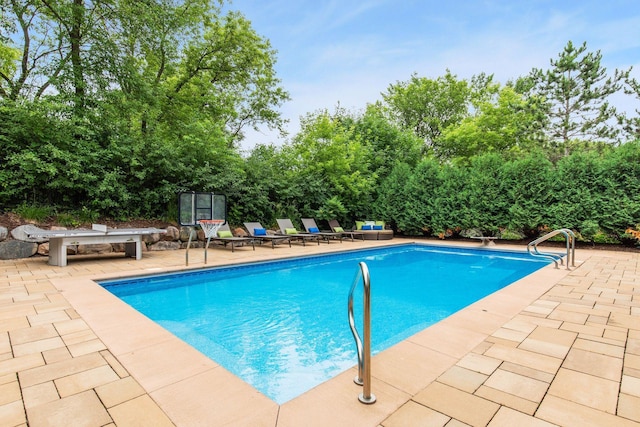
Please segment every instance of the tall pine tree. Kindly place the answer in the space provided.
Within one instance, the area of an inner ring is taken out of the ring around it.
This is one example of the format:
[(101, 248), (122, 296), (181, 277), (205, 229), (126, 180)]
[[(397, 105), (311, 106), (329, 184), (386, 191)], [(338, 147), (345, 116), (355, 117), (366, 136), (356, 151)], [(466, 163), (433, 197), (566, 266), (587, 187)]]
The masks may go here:
[(615, 70), (614, 76), (608, 76), (606, 70), (601, 64), (602, 55), (600, 51), (588, 52), (586, 42), (577, 48), (570, 40), (556, 60), (550, 60), (551, 68), (547, 70), (533, 69), (530, 75), (533, 83), (532, 92), (545, 100), (549, 119), (547, 133), (551, 141), (563, 149), (565, 156), (569, 154), (570, 142), (575, 140), (616, 142), (620, 131), (613, 121), (616, 111), (607, 100), (609, 96), (621, 90), (623, 81), (630, 71)]

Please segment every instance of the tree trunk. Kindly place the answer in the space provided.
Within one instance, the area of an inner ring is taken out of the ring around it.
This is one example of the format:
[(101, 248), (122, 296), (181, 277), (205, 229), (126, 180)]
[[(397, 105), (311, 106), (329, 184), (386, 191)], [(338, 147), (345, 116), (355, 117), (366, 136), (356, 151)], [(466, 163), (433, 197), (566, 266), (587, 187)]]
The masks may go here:
[(71, 26), (69, 32), (71, 47), (71, 59), (73, 71), (73, 82), (75, 90), (75, 107), (79, 113), (84, 108), (85, 100), (85, 86), (83, 64), (81, 55), (82, 37), (82, 26), (84, 19), (84, 0), (73, 0), (72, 19)]

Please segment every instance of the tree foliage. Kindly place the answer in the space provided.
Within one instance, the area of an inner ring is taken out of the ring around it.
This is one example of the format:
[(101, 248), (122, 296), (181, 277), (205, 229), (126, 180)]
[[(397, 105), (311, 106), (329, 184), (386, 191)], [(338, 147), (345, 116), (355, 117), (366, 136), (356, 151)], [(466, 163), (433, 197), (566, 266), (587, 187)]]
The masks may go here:
[(300, 131), (280, 146), (259, 144), (244, 156), (238, 145), (246, 129), (262, 125), (281, 130), (284, 123), (277, 110), (289, 97), (275, 73), (276, 53), (269, 41), (257, 34), (241, 13), (222, 13), (222, 3), (211, 0), (66, 0), (0, 0), (0, 206), (25, 210), (28, 205), (45, 205), (48, 212), (74, 212), (83, 219), (173, 216), (178, 191), (184, 190), (211, 191), (228, 195), (228, 218), (233, 226), (252, 219), (272, 227), (278, 218), (316, 217), (319, 221), (337, 219), (347, 228), (357, 219), (384, 220), (400, 234), (449, 236), (470, 231), (492, 235), (534, 235), (549, 228), (570, 227), (588, 241), (613, 241), (640, 223), (640, 145), (637, 118), (615, 113), (608, 100), (624, 86), (626, 94), (640, 100), (637, 81), (626, 70), (607, 75), (598, 52), (593, 53), (569, 43), (546, 71), (536, 70), (502, 86), (484, 73), (465, 80), (449, 72), (438, 78), (412, 77), (388, 86), (380, 101), (355, 112), (338, 108), (307, 113), (300, 121)]
[(399, 82), (389, 86), (382, 96), (387, 106), (391, 118), (399, 124), (401, 128), (410, 130), (423, 139), (427, 148), (438, 151), (438, 141), (444, 129), (450, 126), (458, 124), (464, 118), (468, 116), (468, 109), (472, 94), (469, 82), (459, 79), (448, 70), (445, 75), (436, 79), (429, 79), (413, 74), (408, 82)]
[[(622, 124), (624, 133), (631, 139), (640, 140), (640, 108), (635, 108), (635, 116), (630, 117), (623, 113), (618, 114), (618, 121)], [(624, 90), (625, 94), (633, 96), (636, 100), (640, 101), (640, 81), (634, 78), (628, 77), (625, 80)]]
[(344, 112), (339, 110), (333, 115), (323, 111), (308, 115), (302, 122), (302, 131), (294, 139), (290, 147), (293, 152), (295, 174), (290, 178), (304, 187), (303, 197), (297, 203), (301, 215), (313, 215), (332, 198), (341, 202), (351, 216), (363, 215), (369, 208), (373, 199), (371, 189), (374, 185), (375, 176), (369, 173), (369, 156), (360, 139), (355, 132), (352, 120)]
[(369, 169), (380, 180), (384, 179), (398, 162), (414, 165), (420, 160), (424, 141), (413, 133), (401, 128), (386, 118), (382, 107), (379, 103), (369, 105), (362, 116), (353, 118), (354, 134), (361, 142), (368, 154)]
[(131, 0), (75, 0), (67, 2), (44, 0), (0, 0), (0, 100), (4, 121), (0, 136), (3, 142), (0, 167), (0, 200), (5, 207), (26, 201), (64, 206), (83, 206), (109, 216), (161, 215), (174, 203), (176, 192), (183, 189), (237, 193), (236, 184), (244, 179), (243, 161), (235, 145), (243, 138), (243, 130), (261, 124), (280, 130), (284, 122), (277, 110), (288, 97), (275, 73), (275, 52), (268, 41), (257, 34), (242, 15), (232, 12), (222, 15), (219, 3), (213, 0), (161, 0), (146, 2)]
[(631, 142), (602, 153), (594, 151), (576, 151), (554, 165), (539, 152), (533, 152), (516, 159), (505, 158), (493, 152), (474, 157), (469, 164), (442, 164), (426, 158), (413, 168), (400, 162), (385, 180), (376, 201), (376, 213), (394, 224), (397, 230), (409, 235), (424, 234), (443, 236), (465, 229), (478, 229), (486, 235), (499, 235), (505, 230), (515, 231), (523, 235), (536, 236), (541, 229), (570, 228), (577, 231), (592, 228), (614, 241), (624, 234), (624, 230), (637, 224), (640, 217), (640, 142)]
[(529, 107), (528, 102), (509, 85), (501, 88), (495, 87), (491, 93), (487, 93), (483, 99), (475, 104), (475, 113), (471, 116), (464, 118), (459, 124), (446, 127), (440, 138), (441, 157), (453, 159), (468, 159), (486, 152), (509, 153), (515, 156), (519, 153), (528, 152), (540, 145), (540, 116), (539, 111)]
[(615, 117), (616, 110), (608, 101), (608, 97), (620, 91), (624, 80), (630, 72), (615, 70), (614, 76), (608, 76), (605, 68), (601, 65), (602, 55), (600, 51), (588, 52), (586, 42), (577, 48), (570, 40), (556, 60), (550, 60), (551, 68), (547, 70), (533, 69), (530, 75), (533, 84), (532, 91), (545, 99), (549, 124), (546, 130), (550, 139), (564, 149), (564, 155), (568, 154), (568, 142), (577, 139), (591, 141), (599, 140), (617, 141), (619, 129), (610, 125), (609, 120)]

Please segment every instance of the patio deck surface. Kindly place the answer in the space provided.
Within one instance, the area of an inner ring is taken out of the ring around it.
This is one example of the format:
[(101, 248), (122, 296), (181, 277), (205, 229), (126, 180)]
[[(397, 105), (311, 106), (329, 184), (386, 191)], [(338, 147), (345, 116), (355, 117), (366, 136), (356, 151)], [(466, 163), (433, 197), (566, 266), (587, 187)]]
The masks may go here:
[[(0, 262), (0, 426), (279, 426), (541, 426), (640, 426), (640, 252), (576, 251), (577, 267), (569, 271), (549, 266), (477, 302), (446, 319), (373, 357), (373, 391), (379, 400), (371, 406), (358, 403), (359, 388), (353, 384), (354, 368), (280, 406), (108, 293), (92, 280), (185, 269), (185, 251), (145, 252), (141, 261), (122, 258), (122, 254), (70, 257), (68, 267), (47, 266), (45, 257)], [(404, 238), (385, 242), (363, 241), (274, 248), (209, 249), (209, 266), (410, 242)], [(202, 249), (191, 249), (189, 268), (203, 268)]]

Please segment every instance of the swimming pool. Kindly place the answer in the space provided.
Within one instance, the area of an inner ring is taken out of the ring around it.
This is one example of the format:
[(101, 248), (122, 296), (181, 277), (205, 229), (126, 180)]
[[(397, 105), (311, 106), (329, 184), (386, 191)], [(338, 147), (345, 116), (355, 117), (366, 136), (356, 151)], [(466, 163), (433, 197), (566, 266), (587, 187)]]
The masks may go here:
[[(347, 318), (347, 296), (359, 261), (366, 261), (371, 274), (372, 346), (374, 353), (381, 351), (493, 292), (535, 271), (548, 263), (524, 253), (437, 247), (424, 245), (399, 246), (236, 266), (101, 282), (104, 287), (129, 304), (252, 385), (278, 403), (283, 403), (355, 365), (356, 353)], [(361, 318), (360, 304), (356, 304), (356, 319)], [(356, 301), (361, 301), (361, 294), (356, 296)]]

